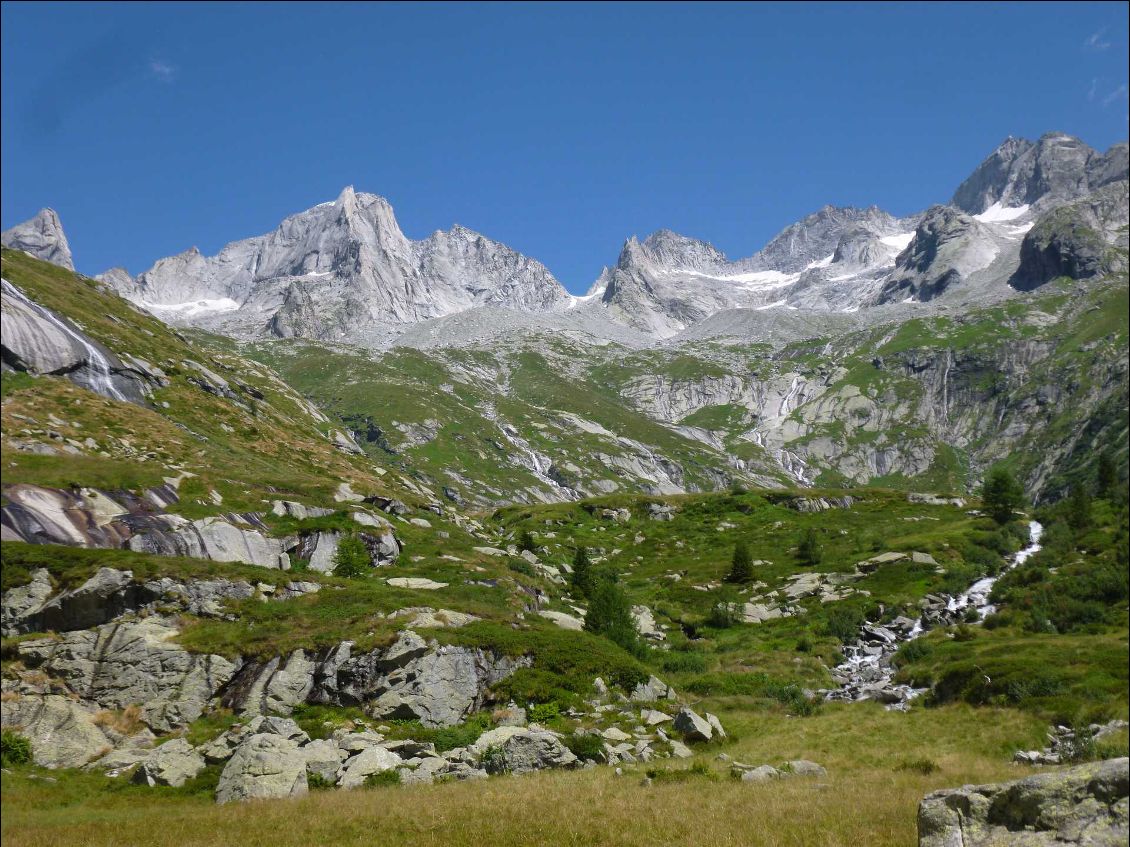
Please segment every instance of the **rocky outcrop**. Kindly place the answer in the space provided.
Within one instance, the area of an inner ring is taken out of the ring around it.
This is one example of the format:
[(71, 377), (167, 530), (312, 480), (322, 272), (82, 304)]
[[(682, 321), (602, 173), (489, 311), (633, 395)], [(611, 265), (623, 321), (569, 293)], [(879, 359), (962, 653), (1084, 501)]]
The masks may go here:
[[(132, 571), (103, 568), (79, 587), (55, 592), (48, 572), (44, 568), (36, 570), (27, 585), (12, 588), (2, 596), (4, 637), (39, 631), (63, 632), (94, 627), (131, 614), (156, 611), (159, 607), (166, 612), (174, 610), (203, 617), (229, 618), (233, 615), (225, 606), (229, 602), (253, 597), (257, 589), (245, 580), (216, 579), (180, 581), (165, 577), (143, 581), (135, 580)], [(313, 584), (315, 592), (321, 586), (317, 584), (290, 583), (273, 596), (278, 600), (310, 591), (298, 591), (297, 587)]]
[[(183, 556), (225, 562), (237, 562), (275, 569), (289, 569), (290, 563), (288, 552), (297, 543), (294, 538), (272, 538), (258, 513), (229, 514), (190, 521), (178, 515), (161, 513), (161, 504), (177, 496), (167, 486), (159, 492), (148, 491), (143, 499), (126, 492), (107, 493), (94, 489), (64, 490), (18, 484), (4, 487), (4, 494), (9, 502), (0, 509), (0, 519), (6, 539), (87, 547), (126, 547), (135, 551), (167, 556)], [(396, 543), (390, 532), (373, 542), (378, 549), (391, 550)]]
[(34, 763), (47, 768), (80, 767), (101, 756), (113, 748), (113, 742), (94, 721), (96, 709), (65, 696), (51, 694), (47, 695), (21, 694), (10, 691), (6, 688), (4, 696), (0, 703), (0, 722), (5, 730), (19, 733), (30, 741)]
[(934, 299), (950, 288), (960, 284), (973, 273), (986, 267), (996, 258), (996, 249), (978, 221), (952, 207), (935, 205), (925, 213), (907, 250), (899, 256), (895, 269), (884, 283), (874, 301), (876, 305), (903, 301), (907, 299), (922, 302)]
[(1122, 758), (1076, 766), (1057, 772), (1039, 774), (1009, 783), (971, 786), (934, 792), (926, 796), (919, 806), (918, 820), (919, 847), (997, 847), (1072, 844), (1082, 847), (1115, 847), (1126, 844), (1130, 833), (1130, 760)]
[[(16, 650), (25, 665), (65, 684), (66, 688), (83, 700), (104, 709), (140, 707), (140, 719), (155, 732), (164, 732), (183, 726), (199, 717), (208, 703), (239, 667), (222, 656), (191, 654), (173, 641), (179, 630), (169, 621), (156, 616), (140, 620), (119, 622), (51, 637), (21, 641)], [(43, 695), (41, 687), (28, 677), (22, 677), (14, 692), (31, 697)]]
[(58, 215), (53, 209), (45, 208), (37, 213), (35, 217), (0, 234), (0, 243), (5, 247), (23, 251), (51, 263), (73, 271), (74, 266), (70, 249)]
[(8, 280), (3, 280), (0, 295), (2, 334), (0, 351), (5, 369), (63, 376), (83, 387), (114, 400), (141, 404), (151, 389), (163, 385), (164, 381), (157, 371), (144, 367), (138, 359), (125, 362), (67, 319), (36, 303)]
[(426, 727), (452, 726), (483, 704), (487, 690), (520, 667), (530, 665), (529, 660), (495, 656), (481, 650), (456, 647), (441, 647), (407, 663), (404, 667), (390, 673), (382, 685), (388, 688), (367, 706), (367, 711), (375, 717), (416, 719)]
[(1121, 180), (1108, 185), (1079, 201), (1053, 210), (1042, 216), (1025, 236), (1021, 244), (1019, 266), (1009, 281), (1012, 286), (1027, 292), (1057, 278), (1088, 279), (1125, 270), (1127, 242), (1126, 228), (1129, 221), (1127, 180)]
[(144, 532), (131, 536), (127, 543), (128, 548), (136, 551), (166, 556), (181, 556), (225, 562), (238, 562), (285, 570), (291, 565), (286, 551), (292, 544), (291, 540), (271, 538), (255, 528), (237, 526), (227, 520), (216, 517), (208, 517), (192, 521), (173, 515), (164, 515), (152, 521)]

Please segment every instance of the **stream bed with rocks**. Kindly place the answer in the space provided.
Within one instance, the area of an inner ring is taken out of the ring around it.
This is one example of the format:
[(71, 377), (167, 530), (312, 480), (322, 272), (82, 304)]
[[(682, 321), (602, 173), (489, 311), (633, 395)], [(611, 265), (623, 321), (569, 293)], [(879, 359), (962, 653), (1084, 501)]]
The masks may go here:
[(917, 638), (934, 627), (950, 625), (970, 620), (970, 609), (976, 612), (976, 622), (981, 622), (996, 609), (989, 601), (993, 587), (1001, 575), (1023, 563), (1041, 549), (1040, 540), (1044, 527), (1033, 519), (1029, 524), (1029, 543), (1014, 555), (1000, 574), (980, 578), (958, 596), (928, 595), (920, 602), (921, 615), (915, 620), (902, 615), (885, 624), (863, 623), (859, 639), (843, 647), (845, 660), (831, 672), (838, 687), (824, 692), (825, 699), (835, 701), (855, 701), (871, 699), (887, 704), (887, 708), (903, 710), (924, 690), (892, 682), (896, 671), (892, 659), (902, 645)]

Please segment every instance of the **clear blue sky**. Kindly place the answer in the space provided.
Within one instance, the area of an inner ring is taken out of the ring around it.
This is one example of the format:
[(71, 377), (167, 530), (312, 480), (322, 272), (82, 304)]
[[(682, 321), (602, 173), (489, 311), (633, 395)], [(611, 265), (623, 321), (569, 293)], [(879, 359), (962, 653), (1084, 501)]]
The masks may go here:
[(389, 198), (407, 235), (417, 239), (458, 222), (541, 260), (575, 293), (587, 287), (628, 237), (664, 227), (709, 240), (732, 257), (749, 255), (787, 224), (827, 203), (880, 206), (900, 215), (949, 198), (957, 184), (1006, 136), (1066, 131), (1101, 149), (1127, 137), (1127, 4), (605, 5), (102, 5), (2, 4), (2, 226), (7, 229), (48, 204), (60, 212), (80, 269), (93, 274), (118, 263), (135, 273), (192, 245), (212, 254), (229, 241), (269, 231), (286, 215), (334, 197), (346, 183)]

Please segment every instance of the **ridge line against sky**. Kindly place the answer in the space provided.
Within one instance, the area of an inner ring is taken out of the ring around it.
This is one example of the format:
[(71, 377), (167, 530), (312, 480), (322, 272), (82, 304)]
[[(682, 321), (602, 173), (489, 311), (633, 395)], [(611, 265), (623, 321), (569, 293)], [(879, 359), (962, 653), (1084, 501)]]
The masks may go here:
[(335, 197), (345, 185), (388, 198), (406, 235), (417, 240), (458, 223), (542, 262), (572, 293), (583, 293), (628, 237), (665, 228), (710, 242), (732, 258), (749, 256), (787, 225), (826, 205), (870, 205), (901, 216), (949, 199), (957, 185), (1009, 134), (1034, 139), (1049, 131), (1066, 131), (1101, 151), (1127, 137), (1127, 6), (1123, 3), (964, 5), (845, 4), (724, 5), (567, 4), (493, 5), (37, 4), (3, 3), (1, 225), (7, 229), (50, 205), (61, 215), (79, 269), (92, 274), (120, 264), (134, 273), (194, 245), (211, 256), (229, 242), (269, 232), (285, 217)]

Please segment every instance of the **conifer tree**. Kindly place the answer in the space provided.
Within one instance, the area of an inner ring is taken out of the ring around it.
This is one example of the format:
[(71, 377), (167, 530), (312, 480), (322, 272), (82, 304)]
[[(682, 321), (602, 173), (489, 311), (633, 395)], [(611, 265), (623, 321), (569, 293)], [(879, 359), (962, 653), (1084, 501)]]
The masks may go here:
[(808, 528), (803, 535), (798, 546), (798, 559), (801, 564), (807, 566), (815, 566), (821, 563), (822, 557), (822, 546), (816, 531), (812, 528)]
[(747, 545), (743, 542), (739, 541), (735, 546), (730, 570), (726, 577), (726, 582), (737, 583), (747, 583), (753, 580), (751, 557)]
[(641, 646), (629, 599), (621, 587), (611, 578), (599, 579), (593, 590), (585, 620), (584, 629), (608, 638), (630, 652), (637, 653), (641, 651)]
[(587, 550), (583, 545), (576, 549), (572, 564), (571, 585), (575, 592), (582, 597), (588, 597), (594, 589), (592, 569), (588, 556)]

